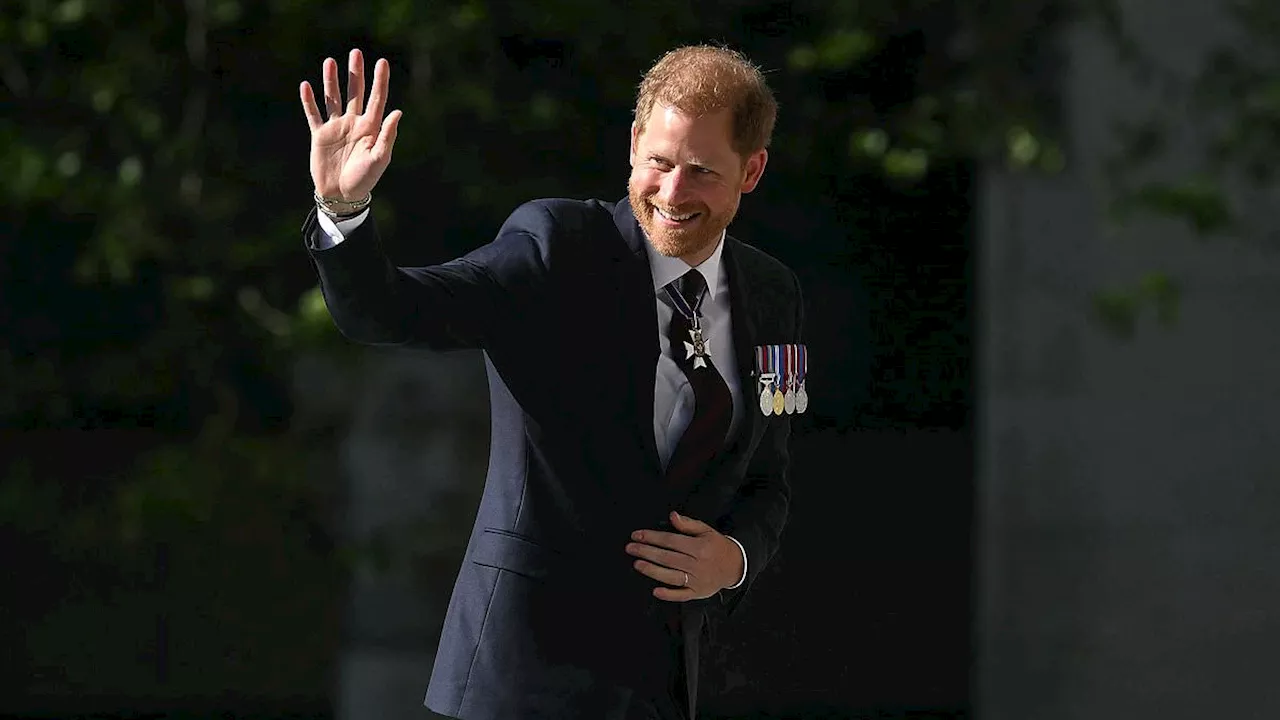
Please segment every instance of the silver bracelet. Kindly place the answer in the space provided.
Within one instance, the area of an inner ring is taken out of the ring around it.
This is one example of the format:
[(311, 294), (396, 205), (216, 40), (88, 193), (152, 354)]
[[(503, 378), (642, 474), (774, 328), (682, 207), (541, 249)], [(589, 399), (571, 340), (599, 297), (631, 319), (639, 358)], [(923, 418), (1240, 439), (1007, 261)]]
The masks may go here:
[(372, 197), (371, 192), (361, 199), (353, 201), (348, 201), (341, 198), (327, 198), (320, 195), (317, 190), (313, 194), (318, 209), (330, 217), (335, 219), (353, 216), (359, 213), (370, 205)]

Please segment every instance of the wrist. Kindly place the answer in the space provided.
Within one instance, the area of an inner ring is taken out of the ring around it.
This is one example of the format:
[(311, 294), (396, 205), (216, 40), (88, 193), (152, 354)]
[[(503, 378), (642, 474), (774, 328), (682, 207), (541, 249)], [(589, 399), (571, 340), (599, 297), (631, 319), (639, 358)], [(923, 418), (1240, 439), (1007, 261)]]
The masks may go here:
[(722, 589), (732, 590), (741, 587), (745, 582), (748, 570), (748, 563), (746, 550), (742, 543), (732, 536), (728, 535), (723, 535), (733, 545), (733, 557), (738, 561), (732, 565), (732, 571), (736, 573)]
[(372, 197), (371, 193), (366, 193), (364, 197), (353, 200), (348, 200), (339, 196), (326, 196), (317, 189), (313, 194), (313, 198), (319, 211), (323, 212), (332, 219), (337, 220), (349, 219), (358, 215), (366, 209), (371, 202)]

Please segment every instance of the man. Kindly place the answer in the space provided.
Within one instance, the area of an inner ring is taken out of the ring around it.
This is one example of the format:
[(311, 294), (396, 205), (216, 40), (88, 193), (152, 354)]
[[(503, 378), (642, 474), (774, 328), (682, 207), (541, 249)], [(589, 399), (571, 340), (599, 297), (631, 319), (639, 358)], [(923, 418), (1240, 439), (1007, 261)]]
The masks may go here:
[(673, 50), (647, 72), (640, 87), (631, 135), (629, 197), (618, 202), (538, 200), (517, 208), (490, 243), (454, 261), (431, 267), (397, 268), (383, 255), (370, 207), (372, 190), (388, 164), (402, 113), (385, 113), (390, 65), (379, 59), (366, 106), (362, 53), (350, 52), (347, 102), (342, 104), (335, 60), (326, 58), (322, 70), (327, 120), (322, 118), (308, 82), (299, 89), (312, 136), (310, 163), (317, 201), (302, 230), (330, 312), (342, 333), (355, 342), (436, 349), (481, 348), (488, 372), (492, 410), (491, 454), (484, 493), (445, 621), (425, 704), (436, 712), (468, 720), (693, 718), (696, 702), (699, 647), (707, 613), (718, 606), (730, 614), (776, 550), (787, 512), (789, 413), (804, 409), (801, 294), (795, 274), (775, 260), (725, 234), (743, 193), (752, 192), (764, 171), (777, 106), (760, 72), (737, 52), (702, 46)]

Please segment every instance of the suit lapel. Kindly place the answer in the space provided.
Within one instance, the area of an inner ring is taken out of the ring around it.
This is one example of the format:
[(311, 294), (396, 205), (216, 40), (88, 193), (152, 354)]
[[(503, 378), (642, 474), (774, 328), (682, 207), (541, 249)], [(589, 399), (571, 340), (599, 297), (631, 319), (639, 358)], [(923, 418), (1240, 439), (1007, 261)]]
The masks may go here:
[(728, 275), (734, 344), (741, 397), (744, 406), (741, 424), (733, 440), (729, 445), (728, 457), (740, 452), (744, 442), (749, 445), (762, 418), (753, 399), (757, 396), (754, 366), (754, 349), (757, 327), (753, 302), (748, 283), (740, 262), (737, 240), (726, 236), (722, 260)]
[(629, 372), (636, 395), (635, 429), (644, 447), (645, 462), (655, 477), (661, 478), (663, 474), (656, 444), (653, 421), (654, 398), (657, 366), (660, 348), (657, 332), (656, 299), (648, 256), (645, 246), (646, 240), (634, 216), (628, 201), (624, 199), (614, 207), (613, 220), (629, 251), (616, 257), (623, 309), (623, 328), (637, 327), (637, 332), (627, 334), (623, 351), (631, 359)]

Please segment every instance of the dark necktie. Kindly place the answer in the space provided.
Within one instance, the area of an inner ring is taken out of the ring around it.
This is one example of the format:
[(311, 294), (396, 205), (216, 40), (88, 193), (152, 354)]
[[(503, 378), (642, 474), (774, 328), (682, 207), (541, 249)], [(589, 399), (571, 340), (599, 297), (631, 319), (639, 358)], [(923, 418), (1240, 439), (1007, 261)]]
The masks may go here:
[[(695, 413), (671, 454), (666, 474), (669, 484), (675, 488), (686, 489), (706, 471), (708, 463), (723, 446), (731, 423), (733, 407), (729, 388), (700, 343), (694, 330), (695, 323), (700, 324), (700, 307), (708, 289), (701, 272), (691, 269), (667, 287), (675, 289), (667, 294), (674, 307), (668, 334), (672, 355), (690, 382), (695, 400)], [(727, 337), (707, 338), (709, 342), (721, 343), (717, 347), (731, 349), (731, 339)], [(679, 292), (680, 298), (670, 297)]]

